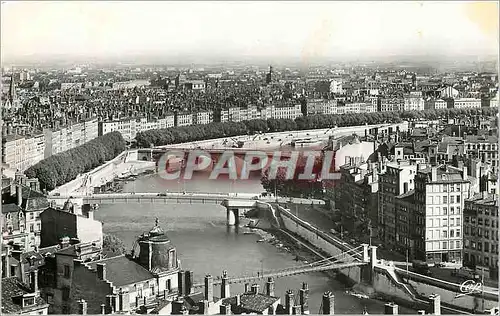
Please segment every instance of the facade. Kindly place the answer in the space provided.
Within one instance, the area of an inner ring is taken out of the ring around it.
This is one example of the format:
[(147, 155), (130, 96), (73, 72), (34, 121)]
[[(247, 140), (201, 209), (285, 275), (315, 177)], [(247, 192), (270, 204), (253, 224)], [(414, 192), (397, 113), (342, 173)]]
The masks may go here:
[(445, 109), (448, 107), (448, 103), (444, 100), (440, 99), (428, 99), (430, 100), (425, 100), (424, 105), (424, 109), (427, 110), (436, 110)]
[(380, 99), (380, 108), (378, 111), (382, 112), (386, 112), (399, 111), (403, 108), (404, 104), (404, 100), (402, 98), (392, 97), (384, 97)]
[(455, 99), (453, 103), (454, 107), (455, 108), (459, 109), (470, 108), (481, 108), (481, 99), (471, 98), (457, 98), (459, 99)]
[(45, 145), (44, 158), (47, 158), (51, 156), (79, 146), (97, 137), (98, 135), (98, 121), (94, 119), (92, 120), (84, 121), (79, 123), (56, 129), (44, 129), (43, 133), (45, 140)]
[(476, 158), (480, 159), (482, 163), (491, 165), (492, 170), (495, 174), (499, 169), (498, 142), (498, 137), (495, 135), (492, 136), (488, 135), (474, 136), (476, 135), (466, 135), (464, 138), (464, 152), (467, 158), (471, 159)]
[(213, 111), (206, 111), (202, 112), (198, 112), (195, 114), (194, 115), (194, 124), (208, 124), (213, 122)]
[[(467, 168), (460, 169), (447, 166), (432, 167), (417, 171), (415, 178), (415, 208), (413, 211), (418, 214), (425, 214), (425, 259), (429, 262), (452, 262), (450, 261), (462, 262), (462, 230), (464, 202), (469, 196), (470, 183), (467, 172)], [(417, 248), (418, 252), (424, 249)]]
[[(69, 246), (67, 250), (56, 253), (55, 266), (52, 271), (58, 271), (55, 275), (55, 291), (49, 294), (53, 295), (53, 313), (76, 313), (79, 307), (79, 303), (82, 299), (86, 301), (87, 313), (92, 314), (101, 314), (102, 309), (107, 313), (143, 313), (156, 307), (158, 301), (173, 300), (178, 291), (179, 262), (175, 248), (160, 227), (156, 226), (148, 233), (137, 239), (140, 250), (139, 256), (119, 256), (102, 259), (90, 260), (81, 257), (82, 249), (78, 250), (79, 245)], [(96, 258), (95, 252), (91, 246), (86, 246), (90, 257)]]
[(464, 259), (463, 264), (478, 271), (485, 271), (484, 275), (493, 279), (498, 279), (499, 234), (498, 225), (499, 221), (498, 212), (498, 194), (494, 194), (486, 192), (482, 192), (473, 196), (465, 201), (464, 210)]
[(419, 94), (414, 94), (406, 95), (404, 98), (404, 110), (407, 111), (419, 111), (424, 110), (425, 106), (425, 103), (423, 98), (422, 97), (421, 92), (419, 96)]
[(97, 245), (102, 245), (103, 240), (102, 223), (93, 219), (93, 214), (94, 210), (92, 206), (88, 205), (84, 205), (81, 212), (76, 209), (71, 203), (67, 202), (63, 209), (55, 209), (50, 207), (44, 210), (40, 215), (42, 225), (41, 234), (41, 246), (46, 247), (58, 244), (61, 238), (66, 237), (76, 239), (80, 242), (85, 243), (93, 243)]
[[(379, 237), (386, 244), (389, 249), (393, 248), (397, 250), (406, 250), (406, 246), (410, 242), (405, 238), (406, 220), (408, 219), (401, 216), (398, 211), (397, 198), (405, 196), (414, 189), (415, 184), (414, 180), (418, 167), (416, 163), (406, 160), (397, 162), (387, 163), (385, 167), (385, 172), (379, 176), (379, 204), (378, 211), (379, 233)], [(402, 249), (398, 248), (405, 247)]]
[(176, 116), (177, 119), (175, 127), (176, 126), (188, 126), (193, 125), (193, 114), (185, 113), (178, 113)]

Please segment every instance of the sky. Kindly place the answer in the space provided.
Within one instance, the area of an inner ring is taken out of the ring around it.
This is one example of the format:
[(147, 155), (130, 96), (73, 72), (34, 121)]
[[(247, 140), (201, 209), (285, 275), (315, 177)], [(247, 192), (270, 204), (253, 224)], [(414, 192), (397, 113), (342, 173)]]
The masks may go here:
[(212, 56), (248, 56), (253, 57), (280, 56), (305, 60), (317, 58), (339, 58), (347, 56), (424, 55), (498, 55), (498, 2), (469, 3), (464, 1), (456, 2), (310, 2), (251, 2), (189, 2), (185, 1), (171, 2), (94, 1), (42, 2), (4, 1), (1, 8), (1, 48), (2, 58), (13, 58), (27, 55), (44, 56), (60, 54), (101, 57), (141, 54), (148, 54)]

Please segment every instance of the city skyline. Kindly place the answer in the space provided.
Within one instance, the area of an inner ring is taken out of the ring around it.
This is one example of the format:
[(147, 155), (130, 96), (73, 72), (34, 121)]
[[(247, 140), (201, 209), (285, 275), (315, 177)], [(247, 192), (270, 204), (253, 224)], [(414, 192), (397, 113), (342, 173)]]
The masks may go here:
[(122, 58), (136, 55), (178, 57), (187, 56), (210, 59), (237, 56), (243, 58), (279, 58), (295, 60), (305, 64), (320, 59), (330, 59), (353, 58), (365, 56), (379, 57), (390, 56), (474, 56), (478, 58), (498, 55), (498, 2), (385, 2), (310, 2), (181, 2), (83, 2), (2, 2), (2, 58), (6, 63), (16, 58), (58, 56), (105, 58)]

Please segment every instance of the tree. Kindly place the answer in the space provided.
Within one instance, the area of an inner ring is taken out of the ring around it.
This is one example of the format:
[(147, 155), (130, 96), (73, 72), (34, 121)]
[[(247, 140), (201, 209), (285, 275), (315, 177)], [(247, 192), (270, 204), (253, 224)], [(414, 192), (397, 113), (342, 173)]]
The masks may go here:
[(105, 257), (111, 257), (120, 255), (126, 253), (126, 248), (122, 240), (117, 237), (117, 236), (110, 234), (104, 234), (102, 252)]

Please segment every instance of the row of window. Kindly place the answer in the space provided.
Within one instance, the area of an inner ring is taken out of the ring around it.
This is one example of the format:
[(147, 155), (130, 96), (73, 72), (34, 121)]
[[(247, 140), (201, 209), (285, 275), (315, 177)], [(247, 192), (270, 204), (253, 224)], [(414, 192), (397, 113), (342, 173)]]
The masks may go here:
[(498, 253), (498, 244), (491, 244), (488, 242), (477, 242), (473, 241), (465, 240), (464, 244), (465, 248), (471, 249), (488, 253), (490, 252), (493, 253)]
[(467, 144), (467, 149), (470, 150), (494, 150), (492, 151), (496, 150), (496, 144)]
[(455, 196), (451, 195), (450, 194), (449, 199), (447, 195), (439, 196), (432, 196), (428, 195), (427, 198), (427, 203), (425, 203), (429, 205), (436, 204), (456, 204), (454, 203), (460, 204), (461, 202), (461, 195), (457, 195)]
[(491, 230), (491, 235), (489, 230), (480, 228), (474, 227), (465, 226), (464, 231), (465, 236), (470, 236), (468, 235), (475, 237), (476, 235), (479, 237), (483, 237), (486, 239), (492, 238), (490, 239), (499, 241), (498, 232)]
[(457, 218), (449, 218), (449, 226), (448, 223), (448, 219), (446, 218), (441, 219), (439, 218), (428, 218), (428, 227), (432, 227), (451, 226), (461, 226), (461, 221), (460, 217), (455, 217)]
[(427, 192), (430, 193), (451, 192), (457, 192), (466, 191), (467, 189), (467, 184), (456, 183), (454, 184), (450, 184), (432, 185), (428, 185), (426, 189)]
[(480, 216), (480, 218), (465, 216), (464, 221), (464, 223), (470, 223), (474, 225), (476, 225), (476, 221), (477, 223), (477, 225), (494, 228), (494, 227), (498, 228), (498, 220), (491, 219), (491, 223), (490, 225), (490, 221), (488, 218), (484, 218), (484, 221)]
[(455, 241), (444, 241), (440, 243), (441, 242), (427, 242), (426, 245), (426, 251), (440, 250), (455, 249), (461, 249), (461, 242), (462, 241), (459, 240)]
[(429, 240), (447, 238), (457, 238), (461, 237), (461, 233), (460, 229), (450, 229), (449, 231), (445, 229), (446, 230), (428, 230), (427, 233), (427, 239)]
[(431, 216), (435, 216), (450, 215), (461, 214), (461, 207), (459, 206), (453, 206), (449, 208), (449, 215), (448, 212), (448, 207), (428, 207), (428, 210), (427, 215)]

